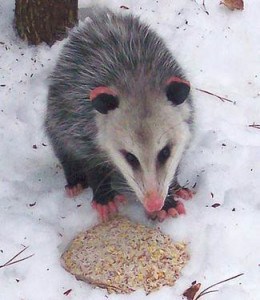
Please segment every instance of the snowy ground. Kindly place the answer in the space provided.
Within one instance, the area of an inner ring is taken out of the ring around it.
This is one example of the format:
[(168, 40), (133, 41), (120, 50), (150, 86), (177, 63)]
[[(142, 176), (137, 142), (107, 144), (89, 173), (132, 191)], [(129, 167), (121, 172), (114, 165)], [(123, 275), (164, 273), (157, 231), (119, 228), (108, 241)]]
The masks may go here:
[[(65, 182), (64, 177), (43, 130), (43, 121), (46, 103), (47, 85), (46, 79), (54, 64), (62, 43), (55, 44), (51, 49), (47, 46), (29, 47), (15, 36), (12, 26), (14, 1), (0, 0), (0, 209), (0, 266), (26, 246), (30, 246), (20, 258), (34, 253), (32, 258), (8, 267), (0, 268), (0, 299), (7, 300), (111, 299), (182, 299), (181, 293), (195, 280), (202, 283), (204, 288), (213, 283), (243, 272), (244, 276), (221, 285), (218, 293), (206, 295), (204, 300), (255, 300), (260, 298), (260, 130), (247, 125), (260, 122), (260, 2), (256, 0), (245, 1), (245, 11), (231, 11), (220, 5), (218, 0), (205, 1), (209, 15), (202, 8), (201, 1), (184, 0), (180, 1), (160, 0), (132, 0), (95, 1), (119, 9), (120, 5), (130, 6), (130, 11), (139, 15), (162, 35), (185, 68), (194, 87), (208, 90), (231, 99), (235, 103), (223, 102), (216, 98), (194, 90), (194, 96), (197, 112), (196, 138), (183, 164), (182, 183), (189, 181), (190, 187), (196, 182), (196, 197), (186, 205), (187, 215), (178, 219), (168, 220), (159, 226), (175, 240), (188, 241), (191, 260), (184, 270), (181, 279), (171, 288), (166, 287), (146, 297), (143, 291), (137, 291), (129, 296), (109, 295), (103, 290), (97, 289), (76, 280), (60, 266), (59, 257), (67, 244), (76, 233), (91, 226), (97, 222), (96, 214), (90, 206), (91, 193), (89, 189), (76, 199), (70, 200), (66, 198), (63, 188)], [(147, 223), (140, 205), (131, 202), (123, 210), (133, 219)], [(80, 8), (88, 5), (92, 1), (79, 1)], [(72, 288), (68, 296), (62, 294)], [(215, 203), (221, 204), (216, 208), (211, 207)]]

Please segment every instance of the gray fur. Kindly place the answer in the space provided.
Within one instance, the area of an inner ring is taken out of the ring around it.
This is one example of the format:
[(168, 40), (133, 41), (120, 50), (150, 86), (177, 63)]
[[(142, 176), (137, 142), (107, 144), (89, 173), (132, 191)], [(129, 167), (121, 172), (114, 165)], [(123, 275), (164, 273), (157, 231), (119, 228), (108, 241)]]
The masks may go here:
[[(102, 145), (102, 138), (104, 131), (100, 133), (100, 128), (109, 122), (115, 122), (115, 128), (118, 124), (117, 120), (130, 117), (125, 124), (127, 134), (132, 135), (131, 131), (138, 133), (133, 137), (138, 145), (147, 140), (146, 146), (150, 147), (150, 140), (155, 138), (147, 136), (153, 131), (145, 120), (156, 118), (155, 110), (160, 110), (160, 104), (180, 117), (178, 124), (169, 123), (166, 127), (173, 130), (178, 130), (182, 125), (188, 127), (182, 132), (191, 131), (192, 115), (192, 105), (190, 97), (182, 105), (175, 107), (165, 99), (165, 83), (173, 75), (185, 79), (182, 71), (175, 59), (165, 45), (161, 38), (138, 18), (131, 15), (118, 15), (108, 10), (96, 10), (89, 11), (89, 17), (85, 23), (71, 32), (70, 36), (61, 53), (55, 69), (50, 78), (47, 113), (45, 125), (56, 154), (62, 162), (65, 156), (71, 160), (80, 161), (82, 168), (87, 173), (97, 165), (104, 163), (117, 168), (117, 162)], [(89, 99), (90, 90), (99, 86), (109, 86), (118, 92), (120, 102), (119, 108), (105, 116), (101, 116), (93, 108)], [(189, 141), (185, 142), (185, 148)], [(125, 113), (124, 117), (119, 115)]]

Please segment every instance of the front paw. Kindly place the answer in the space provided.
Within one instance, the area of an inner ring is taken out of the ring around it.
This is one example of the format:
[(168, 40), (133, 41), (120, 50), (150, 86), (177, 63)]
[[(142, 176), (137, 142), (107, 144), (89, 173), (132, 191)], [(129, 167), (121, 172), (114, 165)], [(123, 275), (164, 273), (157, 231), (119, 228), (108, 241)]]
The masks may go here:
[(104, 201), (104, 198), (102, 201), (94, 199), (92, 201), (92, 207), (97, 211), (99, 218), (102, 222), (106, 222), (107, 221), (113, 217), (118, 213), (118, 207), (119, 203), (124, 203), (127, 201), (126, 200), (125, 196), (117, 194), (113, 197), (107, 199), (107, 201)]
[(184, 200), (190, 200), (194, 195), (196, 193), (191, 190), (187, 188), (181, 187), (177, 189), (173, 192), (175, 198), (180, 198)]
[(74, 185), (69, 185), (68, 183), (65, 187), (65, 189), (67, 196), (71, 198), (74, 197), (75, 197), (82, 193), (83, 189), (84, 189), (82, 185), (83, 184), (78, 183)]
[(166, 219), (170, 217), (178, 217), (178, 216), (186, 213), (185, 210), (185, 208), (182, 202), (174, 200), (172, 196), (168, 196), (165, 201), (165, 203), (163, 207), (160, 211), (151, 213), (147, 213), (149, 218), (156, 220), (156, 218), (159, 222), (163, 222)]

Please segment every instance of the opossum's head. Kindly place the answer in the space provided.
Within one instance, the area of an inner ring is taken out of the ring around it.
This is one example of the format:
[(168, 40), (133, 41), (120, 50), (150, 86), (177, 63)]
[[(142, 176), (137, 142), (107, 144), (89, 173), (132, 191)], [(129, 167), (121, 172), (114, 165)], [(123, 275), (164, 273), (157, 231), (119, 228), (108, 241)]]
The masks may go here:
[(98, 112), (96, 118), (98, 133), (98, 141), (100, 148), (106, 152), (113, 162), (115, 166), (119, 169), (129, 185), (148, 212), (158, 211), (162, 208), (170, 186), (181, 158), (190, 138), (190, 126), (188, 122), (191, 116), (191, 110), (190, 105), (186, 99), (189, 93), (190, 87), (188, 82), (175, 77), (171, 77), (160, 90), (147, 91), (143, 90), (142, 93), (135, 91), (130, 95), (126, 95), (115, 88), (109, 87), (98, 87), (93, 90), (90, 95), (93, 105)]

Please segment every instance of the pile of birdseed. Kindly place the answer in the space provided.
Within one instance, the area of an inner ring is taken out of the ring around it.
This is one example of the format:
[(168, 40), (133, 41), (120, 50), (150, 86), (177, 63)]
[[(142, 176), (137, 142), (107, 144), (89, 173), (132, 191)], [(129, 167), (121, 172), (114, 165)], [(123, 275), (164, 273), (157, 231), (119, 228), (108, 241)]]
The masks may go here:
[(147, 294), (165, 285), (172, 286), (179, 277), (181, 270), (189, 259), (185, 243), (173, 243), (170, 237), (162, 233), (159, 229), (155, 229), (139, 224), (134, 223), (124, 217), (117, 217), (109, 221), (95, 226), (85, 232), (80, 233), (71, 243), (61, 258), (63, 267), (79, 279), (102, 288), (106, 288), (109, 293), (130, 293), (140, 288), (144, 288)]

